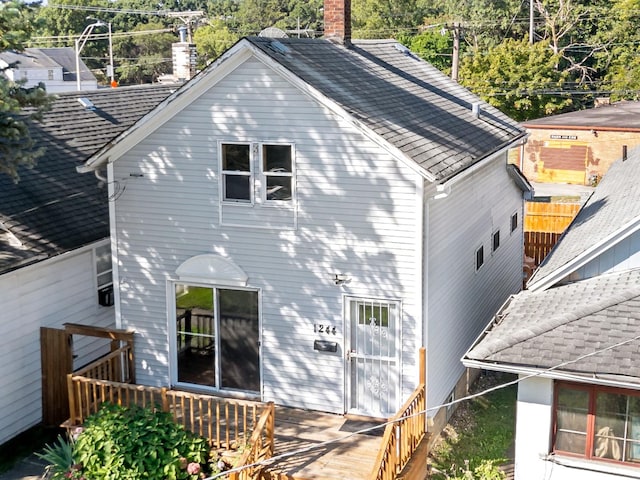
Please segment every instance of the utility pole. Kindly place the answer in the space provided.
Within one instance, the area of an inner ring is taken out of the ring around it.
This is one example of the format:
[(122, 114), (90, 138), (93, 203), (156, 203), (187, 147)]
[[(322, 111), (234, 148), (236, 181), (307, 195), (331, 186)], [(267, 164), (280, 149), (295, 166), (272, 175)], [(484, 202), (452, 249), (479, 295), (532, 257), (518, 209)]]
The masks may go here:
[(453, 31), (453, 43), (452, 62), (451, 77), (454, 81), (458, 80), (459, 52), (460, 44), (460, 24), (455, 21)]
[(534, 4), (535, 0), (530, 0), (530, 9), (529, 30), (529, 43), (532, 44), (534, 43)]

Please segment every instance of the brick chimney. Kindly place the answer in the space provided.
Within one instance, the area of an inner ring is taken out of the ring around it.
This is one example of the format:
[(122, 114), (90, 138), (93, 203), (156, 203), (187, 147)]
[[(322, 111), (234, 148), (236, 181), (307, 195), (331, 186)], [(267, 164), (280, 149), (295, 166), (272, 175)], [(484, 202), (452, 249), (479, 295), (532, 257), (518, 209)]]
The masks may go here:
[(345, 45), (349, 45), (351, 41), (351, 0), (324, 0), (324, 38)]

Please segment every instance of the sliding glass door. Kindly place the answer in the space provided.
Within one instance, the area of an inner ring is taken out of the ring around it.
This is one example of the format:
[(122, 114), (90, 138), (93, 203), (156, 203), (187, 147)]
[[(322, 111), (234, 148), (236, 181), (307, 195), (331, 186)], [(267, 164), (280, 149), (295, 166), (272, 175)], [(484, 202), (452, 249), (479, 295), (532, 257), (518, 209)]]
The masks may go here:
[(184, 284), (177, 284), (175, 289), (176, 303), (176, 330), (177, 382), (206, 386), (216, 388), (260, 392), (259, 326), (258, 291), (196, 286)]

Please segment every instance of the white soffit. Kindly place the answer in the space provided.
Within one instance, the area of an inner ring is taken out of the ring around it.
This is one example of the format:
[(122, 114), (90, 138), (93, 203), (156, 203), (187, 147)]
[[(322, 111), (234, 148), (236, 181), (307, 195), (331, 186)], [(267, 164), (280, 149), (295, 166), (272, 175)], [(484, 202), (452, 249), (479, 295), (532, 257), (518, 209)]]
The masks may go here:
[(243, 270), (230, 260), (215, 254), (201, 254), (188, 259), (184, 262), (176, 269), (176, 273), (180, 280), (187, 282), (209, 283), (238, 286), (247, 286), (248, 276)]

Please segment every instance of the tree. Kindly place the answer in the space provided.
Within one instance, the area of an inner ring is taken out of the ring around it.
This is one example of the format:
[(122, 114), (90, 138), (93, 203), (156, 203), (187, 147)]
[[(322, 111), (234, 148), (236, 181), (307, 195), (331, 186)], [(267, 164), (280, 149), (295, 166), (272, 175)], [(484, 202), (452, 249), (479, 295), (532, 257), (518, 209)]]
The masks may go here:
[(532, 0), (539, 15), (544, 22), (542, 30), (542, 38), (549, 41), (550, 48), (558, 58), (558, 68), (569, 72), (582, 84), (592, 81), (597, 74), (596, 70), (593, 65), (595, 54), (604, 47), (598, 42), (594, 41), (598, 30), (596, 20), (602, 17), (606, 18), (610, 12), (609, 1), (595, 0), (583, 3), (578, 0)]
[(393, 1), (383, 0), (355, 0), (352, 6), (353, 26), (353, 38), (392, 38), (397, 37), (402, 33), (413, 30), (423, 22), (423, 11), (419, 8), (416, 0), (397, 0)]
[[(28, 124), (29, 119), (38, 118), (50, 104), (43, 84), (30, 88), (23, 88), (20, 84), (9, 81), (4, 75), (0, 75), (0, 173), (5, 173), (12, 177), (16, 183), (19, 179), (18, 171), (20, 166), (32, 167), (43, 152), (37, 148), (30, 134)], [(0, 3), (0, 46), (3, 50), (22, 50), (22, 43), (28, 39), (32, 32), (33, 28), (32, 8), (16, 2)]]
[(166, 29), (163, 23), (153, 21), (145, 24), (141, 24), (132, 31), (141, 35), (129, 36), (114, 40), (114, 53), (118, 58), (117, 75), (120, 83), (125, 84), (151, 83), (163, 74), (170, 73), (172, 68), (171, 55), (171, 44), (177, 41), (177, 37), (172, 33), (150, 33)]
[(399, 37), (398, 40), (407, 46), (411, 51), (442, 71), (448, 73), (451, 67), (451, 54), (453, 46), (453, 38), (451, 32), (446, 29), (431, 29), (414, 36)]
[(238, 36), (230, 31), (222, 20), (212, 20), (208, 25), (198, 28), (194, 34), (194, 40), (197, 50), (199, 67), (202, 68), (212, 61), (231, 46), (238, 40)]
[(573, 102), (571, 95), (562, 93), (563, 86), (569, 77), (568, 72), (556, 70), (558, 55), (553, 54), (548, 41), (543, 41), (530, 45), (527, 38), (523, 40), (515, 40), (509, 39), (489, 50), (487, 54), (476, 53), (463, 59), (459, 75), (460, 83), (506, 114), (517, 120), (524, 120), (558, 113), (572, 106)]
[(596, 55), (598, 70), (603, 73), (603, 79), (599, 89), (605, 92), (614, 100), (638, 100), (640, 96), (640, 31), (637, 27), (640, 23), (640, 0), (618, 0), (612, 3), (610, 14), (602, 19), (602, 27), (599, 31), (597, 39), (603, 47)]

